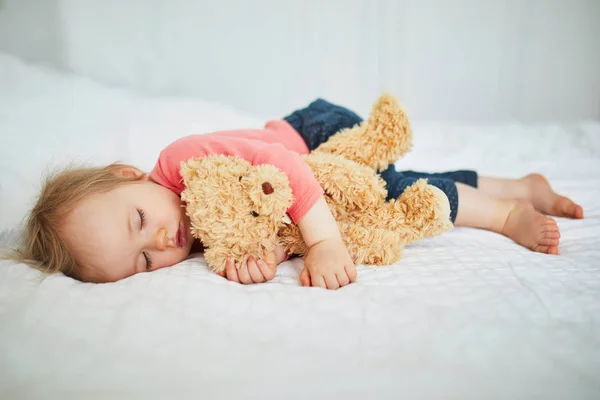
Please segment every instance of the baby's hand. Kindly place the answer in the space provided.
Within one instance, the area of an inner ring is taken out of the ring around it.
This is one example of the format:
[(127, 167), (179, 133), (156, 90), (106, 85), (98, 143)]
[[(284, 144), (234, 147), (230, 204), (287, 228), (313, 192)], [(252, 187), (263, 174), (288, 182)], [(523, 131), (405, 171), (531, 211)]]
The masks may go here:
[(270, 253), (266, 255), (264, 260), (257, 260), (252, 256), (249, 257), (247, 263), (241, 266), (236, 265), (232, 259), (228, 258), (226, 264), (226, 269), (218, 273), (221, 276), (226, 278), (231, 281), (244, 284), (261, 283), (271, 280), (275, 277), (277, 265), (278, 265), (275, 253)]
[(317, 286), (329, 289), (337, 289), (350, 283), (355, 282), (357, 275), (356, 268), (350, 256), (346, 247), (341, 239), (334, 238), (324, 240), (313, 245), (309, 250), (304, 261), (304, 268), (300, 275), (300, 281), (303, 286)]

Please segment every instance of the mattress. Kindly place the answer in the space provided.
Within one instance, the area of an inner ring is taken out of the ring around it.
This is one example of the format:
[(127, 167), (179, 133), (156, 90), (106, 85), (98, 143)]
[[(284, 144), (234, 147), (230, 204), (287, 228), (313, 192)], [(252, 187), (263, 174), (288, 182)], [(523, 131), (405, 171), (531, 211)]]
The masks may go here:
[[(556, 189), (582, 203), (586, 218), (580, 221), (557, 219), (562, 233), (559, 257), (530, 252), (495, 233), (459, 227), (446, 234), (407, 246), (404, 258), (395, 265), (384, 267), (359, 266), (358, 282), (337, 291), (300, 287), (297, 280), (303, 261), (295, 258), (281, 265), (273, 282), (243, 287), (210, 273), (201, 254), (172, 267), (109, 284), (83, 284), (59, 274), (47, 276), (13, 261), (0, 261), (0, 398), (319, 398), (397, 398), (516, 399), (549, 398), (592, 399), (600, 397), (600, 123), (589, 120), (562, 124), (528, 125), (516, 123), (468, 125), (414, 122), (415, 149), (398, 163), (397, 168), (434, 171), (471, 167), (487, 175), (517, 177), (536, 170), (547, 175)], [(268, 116), (250, 116), (224, 105), (194, 99), (156, 98), (96, 83), (84, 77), (60, 73), (44, 66), (28, 64), (7, 54), (0, 54), (0, 244), (15, 245), (22, 220), (46, 170), (71, 163), (101, 164), (118, 160), (149, 169), (162, 146), (181, 135), (238, 127), (260, 127)]]

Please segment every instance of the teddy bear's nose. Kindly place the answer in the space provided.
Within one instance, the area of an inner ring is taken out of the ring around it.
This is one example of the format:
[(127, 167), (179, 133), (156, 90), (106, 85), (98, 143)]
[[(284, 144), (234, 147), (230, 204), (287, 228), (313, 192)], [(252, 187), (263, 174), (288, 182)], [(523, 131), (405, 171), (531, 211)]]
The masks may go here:
[(273, 193), (274, 191), (273, 187), (272, 186), (269, 182), (266, 182), (262, 183), (262, 189), (264, 194), (269, 195)]

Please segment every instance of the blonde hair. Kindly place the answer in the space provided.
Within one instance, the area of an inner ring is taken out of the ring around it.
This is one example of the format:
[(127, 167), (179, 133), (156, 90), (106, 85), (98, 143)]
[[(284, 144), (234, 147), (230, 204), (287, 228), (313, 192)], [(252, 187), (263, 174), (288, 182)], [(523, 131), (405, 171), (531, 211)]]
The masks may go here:
[(68, 276), (83, 281), (92, 281), (93, 272), (86, 270), (85, 266), (80, 265), (61, 236), (61, 224), (73, 208), (82, 200), (92, 195), (107, 192), (122, 185), (139, 181), (143, 176), (136, 176), (129, 174), (123, 174), (117, 173), (125, 168), (135, 168), (128, 165), (115, 163), (105, 167), (69, 168), (51, 175), (46, 178), (36, 202), (27, 219), (21, 249), (17, 251), (17, 261), (23, 262), (41, 271), (48, 273), (61, 272)]

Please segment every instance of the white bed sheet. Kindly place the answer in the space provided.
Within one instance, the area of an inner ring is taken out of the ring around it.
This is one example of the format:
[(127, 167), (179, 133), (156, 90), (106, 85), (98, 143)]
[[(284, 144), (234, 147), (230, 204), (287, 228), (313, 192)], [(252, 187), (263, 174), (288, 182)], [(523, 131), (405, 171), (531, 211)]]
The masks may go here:
[[(415, 123), (415, 150), (397, 164), (404, 169), (440, 170), (467, 167), (489, 174), (515, 177), (533, 170), (548, 174), (557, 189), (580, 201), (586, 211), (585, 221), (558, 220), (562, 233), (560, 257), (531, 253), (499, 235), (465, 228), (409, 246), (402, 261), (391, 267), (359, 267), (359, 282), (335, 292), (297, 286), (301, 259), (282, 264), (274, 281), (249, 287), (231, 283), (208, 272), (200, 255), (171, 268), (104, 285), (84, 284), (59, 275), (45, 277), (25, 266), (8, 261), (0, 261), (0, 398), (336, 398), (600, 398), (600, 383), (600, 124), (592, 122), (546, 126), (505, 125), (467, 126)], [(261, 125), (262, 120), (213, 103), (181, 99), (153, 99), (28, 64), (0, 53), (0, 163), (0, 240), (10, 244), (48, 162), (61, 165), (66, 161), (109, 162), (118, 159), (149, 169), (158, 150), (169, 141), (186, 133)]]

